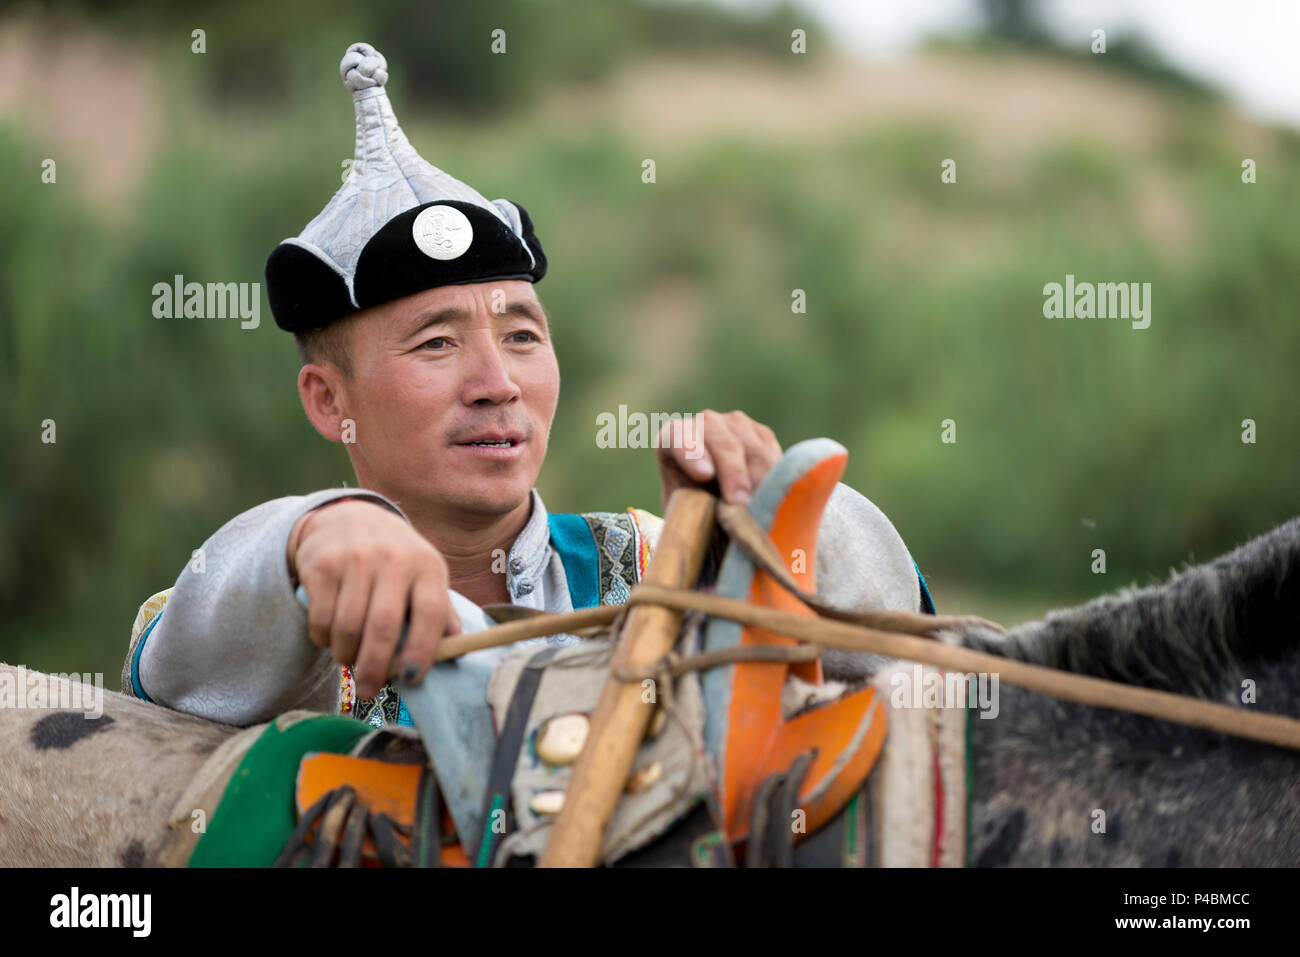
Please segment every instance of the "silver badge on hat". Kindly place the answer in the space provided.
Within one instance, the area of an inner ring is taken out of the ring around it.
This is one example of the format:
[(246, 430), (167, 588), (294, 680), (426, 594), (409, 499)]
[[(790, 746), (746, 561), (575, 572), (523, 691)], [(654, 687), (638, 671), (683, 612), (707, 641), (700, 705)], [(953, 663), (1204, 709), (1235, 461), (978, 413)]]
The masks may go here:
[(453, 207), (441, 204), (428, 207), (418, 214), (412, 224), (412, 237), (417, 246), (425, 255), (438, 260), (450, 260), (460, 257), (470, 246), (473, 239), (473, 231), (471, 223), (461, 211)]

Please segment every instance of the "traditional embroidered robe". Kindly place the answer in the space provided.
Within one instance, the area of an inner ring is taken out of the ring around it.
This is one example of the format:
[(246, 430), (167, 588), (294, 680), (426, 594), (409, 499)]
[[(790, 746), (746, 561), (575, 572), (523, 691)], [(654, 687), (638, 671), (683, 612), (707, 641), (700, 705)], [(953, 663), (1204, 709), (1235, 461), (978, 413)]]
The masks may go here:
[[(375, 726), (413, 724), (395, 688), (388, 684), (372, 699), (357, 699), (350, 671), (306, 639), (306, 614), (296, 601), (284, 556), (290, 528), (305, 512), (341, 497), (365, 497), (403, 514), (395, 504), (373, 491), (343, 488), (269, 501), (234, 518), (203, 544), (204, 565), (188, 564), (173, 587), (151, 596), (137, 613), (122, 673), (124, 693), (213, 720), (239, 725), (258, 724), (294, 707), (350, 714)], [(530, 516), (506, 557), (505, 575), (512, 603), (548, 612), (622, 603), (647, 569), (663, 520), (643, 509), (575, 514), (551, 514), (534, 488)], [(894, 527), (873, 503), (841, 482), (826, 505), (817, 552), (817, 579), (822, 597), (842, 607), (933, 611), (923, 578)], [(575, 640), (567, 636), (553, 636), (536, 642)]]

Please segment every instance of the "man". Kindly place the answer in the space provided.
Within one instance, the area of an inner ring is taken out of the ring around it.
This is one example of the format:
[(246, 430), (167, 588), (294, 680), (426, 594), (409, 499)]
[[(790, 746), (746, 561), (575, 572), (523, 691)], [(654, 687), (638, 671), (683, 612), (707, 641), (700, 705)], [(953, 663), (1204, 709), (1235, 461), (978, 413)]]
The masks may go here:
[[(386, 62), (369, 44), (353, 44), (340, 65), (356, 109), (356, 155), (345, 184), (299, 236), (279, 244), (267, 262), (267, 287), (276, 323), (295, 334), (303, 360), (297, 387), (307, 418), (324, 437), (345, 444), (360, 486), (269, 501), (238, 516), (212, 536), (170, 589), (148, 600), (138, 615), (122, 676), (125, 692), (227, 724), (252, 725), (294, 708), (347, 712), (377, 725), (412, 723), (386, 674), (409, 618), (400, 658), (403, 680), (417, 684), (433, 663), (440, 638), (460, 630), (448, 588), (481, 605), (509, 602), (557, 613), (596, 603), (620, 604), (645, 569), (662, 520), (646, 511), (550, 516), (534, 486), (544, 460), (561, 382), (547, 315), (533, 288), (548, 266), (527, 212), (505, 199), (492, 201), (421, 159), (401, 132), (385, 91)], [(919, 610), (924, 586), (897, 531), (873, 504), (841, 483), (827, 505), (817, 557), (823, 595), (845, 606)], [(664, 501), (680, 486), (713, 486), (725, 500), (744, 503), (783, 452), (772, 430), (742, 413), (703, 411), (688, 445), (679, 421), (664, 430), (656, 450)], [(309, 598), (308, 612), (294, 598), (300, 583)]]

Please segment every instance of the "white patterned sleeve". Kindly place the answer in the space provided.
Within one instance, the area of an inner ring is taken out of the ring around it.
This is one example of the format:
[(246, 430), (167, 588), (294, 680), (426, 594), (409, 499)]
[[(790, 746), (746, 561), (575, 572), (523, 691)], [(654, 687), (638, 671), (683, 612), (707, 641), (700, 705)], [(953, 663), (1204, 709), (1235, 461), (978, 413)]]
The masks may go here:
[(328, 652), (309, 641), (306, 613), (295, 598), (286, 555), (289, 534), (297, 520), (309, 511), (342, 497), (370, 498), (402, 515), (401, 509), (379, 494), (359, 489), (339, 488), (269, 501), (237, 516), (212, 535), (181, 572), (166, 604), (134, 647), (124, 675), (147, 700), (218, 722), (241, 726), (267, 721), (285, 711), (297, 708), (336, 712), (340, 690), (340, 668)]

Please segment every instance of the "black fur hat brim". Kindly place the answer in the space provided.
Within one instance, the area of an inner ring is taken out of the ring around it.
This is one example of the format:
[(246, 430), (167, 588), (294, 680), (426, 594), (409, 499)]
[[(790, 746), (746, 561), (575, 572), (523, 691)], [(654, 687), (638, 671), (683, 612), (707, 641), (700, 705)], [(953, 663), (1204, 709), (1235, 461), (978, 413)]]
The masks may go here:
[[(547, 270), (547, 260), (526, 210), (517, 204), (523, 242), (502, 219), (477, 204), (456, 200), (440, 200), (411, 208), (392, 218), (367, 241), (358, 257), (351, 298), (342, 274), (309, 248), (292, 240), (279, 244), (269, 257), (266, 266), (267, 294), (277, 326), (294, 333), (319, 328), (352, 313), (439, 286), (513, 279), (540, 282)], [(418, 215), (433, 206), (448, 206), (464, 215), (472, 230), (472, 240), (464, 251), (453, 258), (439, 259), (424, 252), (416, 241), (412, 229)]]

